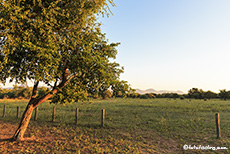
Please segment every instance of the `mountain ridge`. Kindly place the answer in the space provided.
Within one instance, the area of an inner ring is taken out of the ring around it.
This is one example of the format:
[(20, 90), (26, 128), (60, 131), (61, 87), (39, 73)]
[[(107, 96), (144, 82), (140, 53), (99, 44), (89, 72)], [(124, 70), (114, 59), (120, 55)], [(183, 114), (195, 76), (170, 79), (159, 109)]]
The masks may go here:
[(151, 88), (149, 89), (143, 90), (139, 89), (135, 89), (136, 91), (135, 92), (140, 94), (153, 93), (157, 94), (170, 93), (185, 94), (183, 91), (177, 90), (176, 91), (170, 90), (156, 90)]

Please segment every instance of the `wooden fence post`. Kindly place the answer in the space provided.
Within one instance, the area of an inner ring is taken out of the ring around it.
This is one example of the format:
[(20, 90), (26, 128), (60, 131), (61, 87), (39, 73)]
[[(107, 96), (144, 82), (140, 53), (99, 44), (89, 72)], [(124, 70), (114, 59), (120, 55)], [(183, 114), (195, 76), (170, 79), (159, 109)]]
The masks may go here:
[(37, 121), (37, 117), (38, 107), (36, 107), (35, 110), (34, 121)]
[(79, 108), (76, 108), (75, 121), (77, 126), (78, 122), (78, 118)]
[(220, 122), (220, 117), (218, 112), (215, 116), (216, 122), (217, 138), (220, 138), (221, 136)]
[(105, 114), (105, 109), (102, 109), (101, 122), (101, 126), (104, 127)]
[(55, 120), (55, 107), (53, 107), (53, 111), (52, 120), (53, 123)]
[(17, 120), (19, 117), (19, 113), (20, 109), (18, 105), (17, 107)]
[(3, 112), (3, 116), (1, 117), (5, 117), (6, 107), (6, 105), (4, 105)]

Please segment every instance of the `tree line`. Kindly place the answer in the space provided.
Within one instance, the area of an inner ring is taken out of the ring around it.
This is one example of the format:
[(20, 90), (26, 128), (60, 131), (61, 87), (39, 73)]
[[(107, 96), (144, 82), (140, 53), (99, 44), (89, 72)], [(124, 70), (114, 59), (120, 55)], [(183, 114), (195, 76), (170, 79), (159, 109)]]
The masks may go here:
[[(0, 88), (0, 99), (28, 99), (30, 98), (32, 93), (33, 87), (24, 86), (20, 85), (21, 86), (15, 85), (14, 84), (13, 88)], [(38, 95), (41, 95), (46, 93), (50, 90), (48, 88), (44, 87), (39, 87), (38, 90)]]
[(209, 90), (207, 91), (205, 91), (201, 89), (195, 88), (193, 88), (189, 90), (187, 94), (168, 93), (157, 94), (153, 93), (149, 93), (143, 94), (135, 93), (135, 92), (129, 95), (128, 96), (128, 97), (135, 98), (141, 98), (145, 99), (152, 98), (172, 98), (176, 99), (178, 98), (183, 99), (187, 98), (188, 99), (205, 99), (203, 100), (212, 99), (220, 99), (225, 100), (230, 99), (230, 91), (228, 91), (225, 89), (219, 91), (221, 92), (217, 93), (213, 92)]
[[(155, 98), (159, 98), (186, 99), (184, 98), (191, 99), (205, 99), (203, 100), (212, 99), (220, 99), (225, 100), (230, 99), (230, 92), (225, 89), (219, 91), (221, 92), (217, 93), (213, 92), (209, 90), (205, 91), (201, 89), (195, 88), (190, 89), (187, 94), (167, 93), (158, 94), (154, 93), (150, 93), (142, 94), (136, 93), (134, 89), (132, 89), (125, 84), (122, 86), (117, 86), (121, 88), (110, 90), (106, 90), (102, 92), (95, 95), (87, 94), (86, 92), (87, 97), (89, 97), (95, 99), (103, 99), (116, 98), (118, 97), (123, 98), (127, 97), (130, 98), (151, 99)], [(28, 99), (31, 97), (32, 91), (33, 88), (31, 87), (20, 85), (21, 86), (15, 85), (10, 89), (6, 89), (0, 88), (0, 99)], [(50, 90), (46, 87), (39, 87), (38, 90), (38, 95), (42, 95), (48, 92)]]
[[(95, 93), (91, 94), (93, 93), (82, 92), (83, 95), (89, 99), (85, 99), (87, 100), (92, 99), (107, 99), (113, 97), (120, 97), (124, 98), (129, 96), (130, 94), (134, 92), (134, 89), (131, 88), (127, 81), (123, 81), (123, 80), (119, 82), (115, 82), (116, 85), (113, 85), (109, 88), (103, 90), (103, 87), (101, 87), (101, 91), (99, 91)], [(30, 99), (33, 91), (33, 87), (29, 87), (28, 85), (18, 85), (14, 84), (12, 88), (1, 88), (0, 86), (0, 99)], [(44, 95), (50, 91), (50, 88), (46, 87), (38, 87), (37, 92), (38, 90), (37, 95), (40, 96)], [(52, 100), (56, 98), (55, 97), (51, 97), (50, 100)]]

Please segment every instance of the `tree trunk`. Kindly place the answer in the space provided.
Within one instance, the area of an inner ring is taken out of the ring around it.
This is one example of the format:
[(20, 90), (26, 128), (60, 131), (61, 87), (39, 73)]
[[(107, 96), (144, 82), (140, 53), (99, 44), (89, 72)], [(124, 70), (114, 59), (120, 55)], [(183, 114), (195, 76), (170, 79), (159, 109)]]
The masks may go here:
[(37, 97), (36, 94), (37, 94), (37, 90), (39, 82), (35, 82), (33, 89), (31, 98), (22, 116), (20, 124), (12, 138), (12, 141), (21, 140), (23, 140), (24, 135), (29, 123), (33, 111), (37, 106), (41, 104), (47, 100), (59, 91), (56, 89), (61, 89), (65, 86), (67, 82), (73, 78), (75, 76), (73, 76), (68, 79), (67, 78), (68, 74), (68, 70), (66, 67), (63, 73), (63, 74), (62, 82), (56, 87), (56, 82), (52, 91), (51, 91), (45, 95), (41, 97)]
[(27, 128), (32, 115), (33, 110), (40, 104), (44, 102), (50, 98), (53, 94), (49, 94), (51, 93), (48, 94), (43, 97), (39, 99), (37, 99), (31, 98), (31, 99), (28, 104), (22, 116), (19, 126), (16, 131), (12, 138), (13, 141), (19, 140), (23, 140), (24, 135)]
[(28, 104), (22, 116), (20, 124), (19, 124), (18, 128), (15, 132), (13, 138), (12, 136), (12, 140), (16, 141), (17, 140), (22, 140), (24, 136), (25, 132), (30, 121), (31, 116), (35, 107), (34, 106), (34, 102), (35, 104), (37, 100), (31, 99)]
[(33, 102), (32, 99), (31, 99), (26, 108), (22, 116), (21, 121), (18, 128), (17, 129), (13, 137), (12, 136), (12, 140), (22, 140), (24, 136), (26, 130), (30, 120), (34, 107), (32, 103)]

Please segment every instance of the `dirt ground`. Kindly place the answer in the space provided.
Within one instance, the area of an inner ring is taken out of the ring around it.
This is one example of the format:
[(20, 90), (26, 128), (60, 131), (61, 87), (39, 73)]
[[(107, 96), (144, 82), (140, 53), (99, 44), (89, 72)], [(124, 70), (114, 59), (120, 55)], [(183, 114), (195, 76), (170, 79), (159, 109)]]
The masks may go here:
[[(42, 147), (43, 143), (48, 143), (52, 141), (53, 140), (51, 139), (56, 137), (52, 135), (50, 133), (48, 138), (43, 132), (39, 132), (36, 134), (40, 137), (36, 138), (36, 137), (32, 135), (34, 130), (33, 130), (30, 128), (28, 128), (26, 132), (25, 137), (22, 141), (13, 141), (15, 142), (10, 141), (10, 140), (18, 126), (18, 125), (16, 122), (15, 124), (8, 122), (4, 122), (0, 121), (0, 153), (2, 154), (15, 153), (36, 153), (40, 151), (41, 152), (43, 147), (45, 150), (46, 146), (45, 145), (43, 146)], [(35, 145), (41, 145), (39, 148)]]
[(13, 134), (17, 127), (18, 126), (7, 123), (3, 123), (1, 120), (0, 123), (0, 131), (1, 129), (0, 134), (0, 145), (3, 145), (1, 144), (5, 142), (2, 142), (9, 139), (9, 138), (13, 136)]
[[(16, 123), (4, 122), (0, 120), (0, 153), (3, 154), (16, 153), (14, 154), (23, 153), (64, 153), (62, 152), (69, 153), (105, 153), (98, 151), (92, 151), (92, 149), (95, 149), (96, 144), (92, 144), (93, 141), (91, 139), (87, 140), (89, 132), (85, 133), (81, 139), (74, 140), (76, 136), (71, 135), (75, 133), (68, 132), (68, 129), (63, 130), (63, 128), (59, 130), (54, 126), (42, 126), (35, 127), (37, 126), (32, 126), (28, 127), (25, 135), (25, 139), (22, 141), (17, 141), (11, 142), (10, 139), (13, 136), (14, 132), (17, 128), (18, 124)], [(153, 141), (146, 141), (146, 147), (141, 147), (138, 153), (148, 153), (146, 154), (155, 153), (177, 153), (181, 150), (177, 147), (177, 143), (171, 140), (164, 140), (159, 137), (155, 137), (157, 138)], [(103, 145), (102, 143), (97, 145), (96, 149), (106, 149), (106, 147), (100, 147)], [(105, 141), (108, 147), (110, 146), (115, 147), (115, 143), (111, 145)], [(120, 148), (125, 145), (121, 142)], [(143, 136), (143, 133), (138, 134)], [(131, 151), (127, 153), (132, 153)]]

